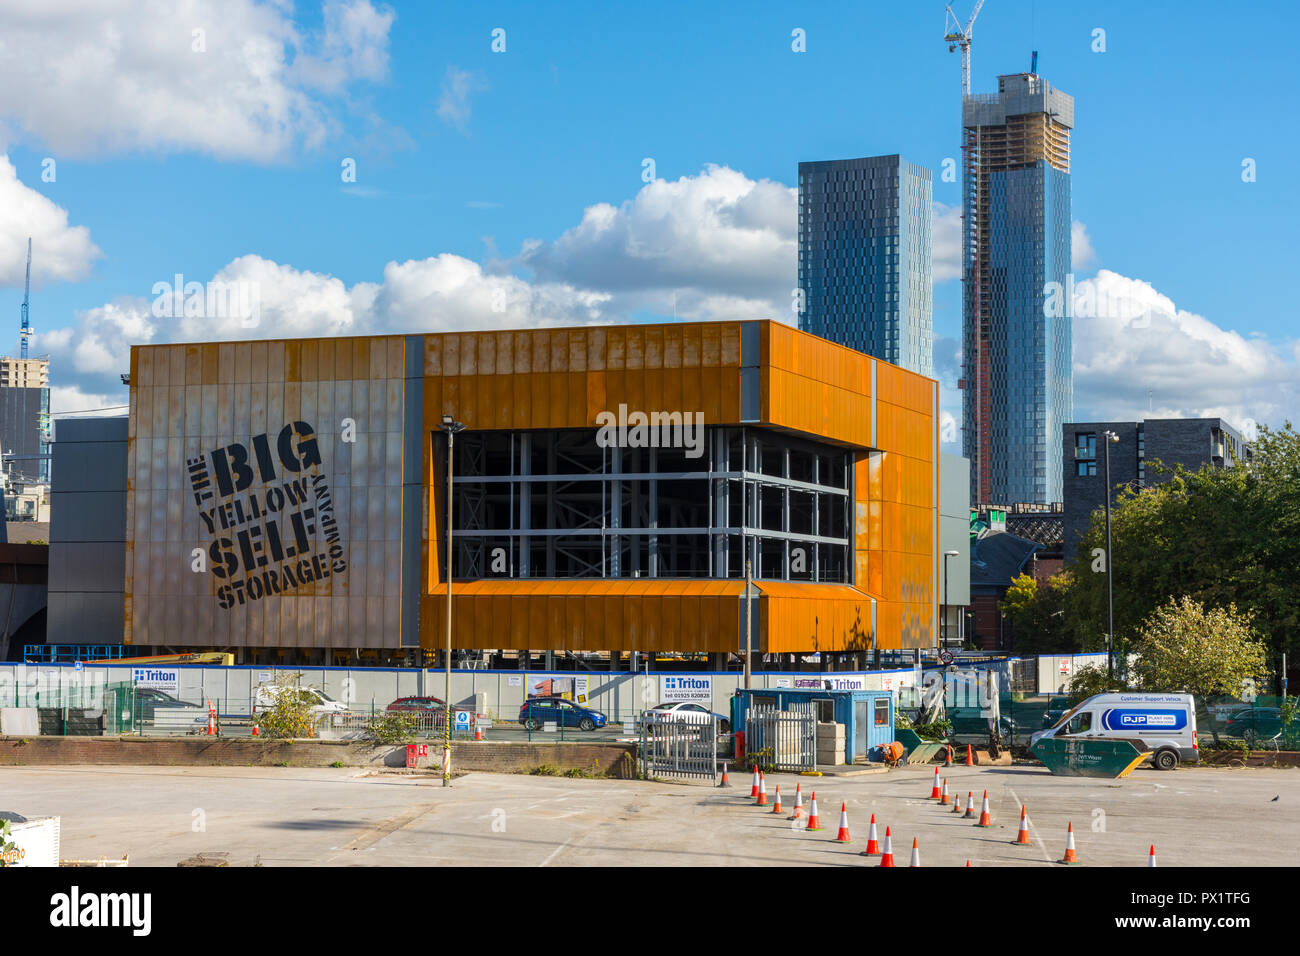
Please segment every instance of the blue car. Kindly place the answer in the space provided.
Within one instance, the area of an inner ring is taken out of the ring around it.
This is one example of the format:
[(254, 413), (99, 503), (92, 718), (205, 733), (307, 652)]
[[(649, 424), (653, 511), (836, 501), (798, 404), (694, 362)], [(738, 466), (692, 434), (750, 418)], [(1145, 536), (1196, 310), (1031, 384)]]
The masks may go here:
[(544, 723), (552, 722), (562, 727), (575, 727), (584, 731), (591, 731), (606, 725), (607, 719), (605, 714), (560, 697), (536, 697), (522, 703), (518, 719), (521, 724), (530, 731), (540, 729)]

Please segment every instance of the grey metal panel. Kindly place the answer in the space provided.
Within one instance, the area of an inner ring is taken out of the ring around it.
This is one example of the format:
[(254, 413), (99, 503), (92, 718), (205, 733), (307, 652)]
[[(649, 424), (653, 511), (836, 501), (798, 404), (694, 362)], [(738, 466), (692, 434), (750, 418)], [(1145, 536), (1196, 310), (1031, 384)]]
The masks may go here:
[(128, 416), (107, 417), (66, 418), (58, 419), (54, 424), (55, 441), (59, 443), (102, 442), (126, 441), (128, 437)]
[(51, 542), (79, 541), (125, 542), (125, 529), (126, 496), (125, 492), (79, 492), (57, 493), (51, 492)]
[(401, 549), (402, 553), (401, 614), (400, 626), (401, 647), (415, 647), (420, 645), (419, 623), (421, 518), (422, 514), (421, 487), (418, 483), (409, 483), (403, 486), (402, 531)]
[(128, 446), (125, 440), (108, 442), (55, 443), (52, 447), (52, 477), (51, 490), (59, 492), (100, 491), (125, 491), (127, 486)]
[(742, 368), (758, 368), (761, 358), (761, 344), (760, 325), (755, 322), (747, 322), (741, 324), (741, 359), (740, 363)]
[(88, 542), (84, 543), (65, 543), (49, 551), (48, 587), (50, 592), (60, 591), (123, 592), (125, 579), (125, 551), (122, 542)]
[(759, 368), (741, 368), (741, 420), (745, 422), (752, 421), (758, 421), (761, 413), (761, 380)]
[(77, 644), (113, 644), (122, 642), (124, 620), (124, 594), (119, 592), (50, 592), (47, 614), (46, 637), (48, 643)]

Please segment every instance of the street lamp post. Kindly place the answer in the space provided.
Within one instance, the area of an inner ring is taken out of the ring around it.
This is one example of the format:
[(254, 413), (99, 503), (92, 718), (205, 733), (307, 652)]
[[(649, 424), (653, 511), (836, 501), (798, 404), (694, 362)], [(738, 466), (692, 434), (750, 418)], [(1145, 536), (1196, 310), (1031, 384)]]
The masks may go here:
[(444, 509), (447, 534), (446, 551), (446, 562), (444, 572), (446, 584), (446, 625), (444, 705), (443, 709), (444, 727), (444, 741), (442, 765), (442, 786), (450, 787), (451, 751), (451, 694), (450, 690), (452, 645), (452, 577), (453, 549), (453, 469), (454, 435), (467, 427), (449, 415), (442, 415), (441, 428), (447, 435), (448, 444), (447, 467), (447, 495)]
[(948, 646), (947, 634), (948, 604), (948, 560), (952, 557), (959, 555), (959, 551), (955, 550), (944, 551), (944, 585), (943, 618), (941, 631), (942, 637), (942, 642), (945, 648)]
[(1105, 450), (1104, 461), (1106, 546), (1107, 605), (1108, 609), (1107, 644), (1107, 670), (1108, 680), (1113, 680), (1114, 674), (1113, 649), (1113, 566), (1111, 520), (1111, 484), (1109, 458), (1109, 446), (1119, 441), (1119, 435), (1107, 429), (1103, 434)]

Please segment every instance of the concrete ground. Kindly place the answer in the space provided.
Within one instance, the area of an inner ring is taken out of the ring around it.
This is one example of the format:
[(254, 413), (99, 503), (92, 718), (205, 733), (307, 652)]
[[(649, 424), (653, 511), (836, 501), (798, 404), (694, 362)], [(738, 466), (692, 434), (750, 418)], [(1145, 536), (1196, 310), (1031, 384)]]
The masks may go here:
[[(906, 866), (916, 836), (924, 866), (1052, 866), (1063, 854), (1067, 821), (1074, 822), (1078, 855), (1084, 865), (1144, 866), (1149, 846), (1155, 843), (1159, 866), (1222, 865), (1292, 866), (1300, 843), (1300, 792), (1296, 770), (1184, 769), (1171, 773), (1142, 770), (1119, 782), (1053, 776), (1039, 767), (948, 768), (949, 788), (962, 797), (988, 790), (995, 826), (985, 830), (927, 800), (933, 769), (920, 767), (856, 777), (824, 778), (768, 777), (769, 793), (779, 784), (788, 812), (778, 816), (752, 805), (748, 776), (733, 774), (730, 790), (690, 784), (469, 773), (444, 790), (437, 778), (396, 774), (363, 775), (354, 769), (102, 767), (0, 767), (0, 811), (61, 816), (63, 858), (130, 857), (132, 864), (169, 866), (200, 853), (225, 853), (231, 865), (440, 865), (876, 865), (862, 856), (871, 812), (876, 815), (881, 838), (889, 824), (898, 865)], [(806, 802), (815, 788), (824, 831), (810, 834), (787, 821), (796, 783), (803, 783)], [(1032, 846), (1014, 846), (1021, 801), (1029, 808)], [(841, 800), (846, 801), (853, 843), (835, 844)]]

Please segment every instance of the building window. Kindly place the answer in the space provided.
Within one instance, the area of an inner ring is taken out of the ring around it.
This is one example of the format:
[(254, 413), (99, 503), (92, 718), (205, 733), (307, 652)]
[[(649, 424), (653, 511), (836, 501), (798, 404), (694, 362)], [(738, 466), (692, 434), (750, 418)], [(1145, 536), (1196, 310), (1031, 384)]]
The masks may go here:
[(1090, 477), (1097, 475), (1097, 462), (1094, 460), (1078, 460), (1076, 463), (1076, 475), (1082, 477)]

